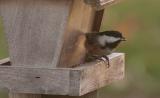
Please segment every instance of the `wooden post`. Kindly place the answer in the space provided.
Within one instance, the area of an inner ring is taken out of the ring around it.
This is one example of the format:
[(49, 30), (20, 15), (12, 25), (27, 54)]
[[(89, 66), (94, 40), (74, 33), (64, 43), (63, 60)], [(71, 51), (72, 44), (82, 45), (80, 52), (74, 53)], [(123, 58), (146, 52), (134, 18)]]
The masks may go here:
[[(92, 26), (94, 18), (95, 12), (95, 10), (88, 5), (87, 5), (82, 1), (84, 0), (74, 0), (71, 8), (72, 8), (70, 13), (66, 30), (65, 34), (64, 41), (61, 54), (60, 59), (58, 66), (59, 67), (72, 67), (72, 65), (74, 65), (78, 64), (83, 61), (85, 54), (85, 50), (84, 43), (85, 39), (83, 34), (88, 32), (92, 31)], [(79, 38), (81, 36), (82, 34), (82, 38)], [(80, 40), (78, 42), (77, 38), (78, 39)]]
[[(1, 0), (0, 3), (0, 16), (2, 16), (4, 28), (6, 30), (4, 30), (7, 35), (8, 41), (9, 42), (10, 58), (12, 62), (12, 66), (18, 65), (22, 66), (26, 65), (37, 66), (41, 66), (46, 65), (46, 67), (56, 67), (57, 64), (59, 60), (60, 53), (62, 46), (63, 36), (66, 25), (68, 18), (69, 13), (72, 2), (72, 0), (19, 0)], [(29, 94), (24, 94), (10, 93), (8, 98), (42, 98), (41, 95)]]
[(103, 10), (97, 11), (96, 12), (94, 20), (94, 25), (93, 23), (92, 31), (100, 31), (102, 20), (104, 12), (104, 8)]
[(67, 25), (68, 17), (69, 16), (72, 3), (72, 0), (20, 0), (0, 0), (0, 15), (2, 18), (4, 29), (5, 34), (6, 32), (9, 49), (10, 59), (12, 63), (12, 66), (18, 65), (23, 66), (33, 67), (36, 66), (43, 66), (49, 68), (53, 68), (57, 67), (57, 63), (58, 64), (64, 38), (63, 38), (65, 31)]
[[(92, 18), (90, 19), (94, 19), (92, 20), (93, 22), (93, 24), (90, 20), (90, 23), (88, 25), (89, 27), (86, 26), (86, 28), (90, 28), (84, 31), (86, 32), (97, 31), (97, 33), (100, 29), (103, 16), (104, 12), (104, 10), (99, 10), (101, 11), (96, 11), (96, 13), (90, 17)], [(47, 95), (43, 95), (43, 97), (41, 98), (98, 98), (98, 91), (96, 91), (98, 90), (94, 91), (85, 95), (79, 97), (73, 96), (61, 96)], [(74, 64), (76, 63), (70, 62), (71, 63), (65, 62), (60, 62), (62, 63), (58, 65), (65, 65), (65, 66)], [(76, 54), (76, 59), (75, 59), (77, 63), (77, 57), (78, 57)], [(73, 35), (70, 35), (70, 37), (71, 39)], [(77, 8), (78, 10), (78, 6), (76, 6)], [(74, 23), (71, 25), (75, 25)], [(77, 2), (79, 0), (75, 1)], [(75, 13), (78, 15), (77, 13), (79, 12)], [(77, 51), (75, 52), (80, 52), (78, 51)], [(76, 26), (74, 27), (77, 28)], [(80, 26), (82, 26), (81, 24)]]

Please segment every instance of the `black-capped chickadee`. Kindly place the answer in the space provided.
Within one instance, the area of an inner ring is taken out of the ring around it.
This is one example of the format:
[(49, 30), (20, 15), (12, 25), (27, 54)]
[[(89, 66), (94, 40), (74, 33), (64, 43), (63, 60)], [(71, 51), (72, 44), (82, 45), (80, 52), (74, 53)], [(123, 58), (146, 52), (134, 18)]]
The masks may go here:
[(104, 60), (104, 59), (108, 61), (108, 67), (109, 65), (110, 67), (108, 58), (109, 57), (105, 56), (111, 54), (114, 49), (118, 46), (121, 41), (125, 41), (127, 40), (123, 37), (121, 32), (117, 31), (104, 31), (104, 32), (88, 33), (86, 33), (86, 39), (85, 46), (87, 50), (86, 58), (86, 62), (89, 62), (95, 60), (95, 59), (99, 59)]

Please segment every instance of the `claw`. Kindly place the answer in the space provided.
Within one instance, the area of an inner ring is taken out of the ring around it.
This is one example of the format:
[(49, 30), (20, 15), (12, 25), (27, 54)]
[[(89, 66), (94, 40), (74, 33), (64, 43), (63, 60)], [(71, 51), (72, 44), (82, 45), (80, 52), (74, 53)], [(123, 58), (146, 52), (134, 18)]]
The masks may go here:
[(107, 68), (111, 67), (110, 66), (109, 58), (105, 55), (100, 58), (98, 60), (102, 61), (107, 62)]
[(101, 56), (96, 55), (92, 55), (89, 59), (88, 57), (88, 60), (85, 61), (94, 61), (92, 60), (104, 61), (106, 64), (107, 62), (106, 67), (109, 68), (110, 66), (109, 58), (105, 55)]

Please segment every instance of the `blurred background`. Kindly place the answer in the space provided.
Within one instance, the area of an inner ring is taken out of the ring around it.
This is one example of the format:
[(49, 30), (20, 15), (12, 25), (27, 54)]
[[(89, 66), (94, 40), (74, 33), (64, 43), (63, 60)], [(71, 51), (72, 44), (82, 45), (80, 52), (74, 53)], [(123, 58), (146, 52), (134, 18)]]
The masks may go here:
[[(120, 47), (116, 50), (118, 51), (126, 53), (126, 78), (122, 81), (117, 82), (110, 85), (100, 90), (100, 97), (98, 98), (160, 98), (160, 11), (159, 13), (160, 5), (160, 0), (123, 0), (119, 3), (114, 5), (107, 8), (106, 8), (104, 17), (101, 29), (101, 31), (108, 30), (117, 30), (121, 31), (128, 40), (127, 42), (122, 43)], [(7, 47), (6, 42), (3, 31), (3, 27), (1, 23), (2, 21), (0, 19), (0, 59), (7, 57), (8, 57)], [(7, 98), (7, 94), (4, 92), (0, 92), (0, 98)]]
[(128, 40), (127, 42), (122, 43), (120, 47), (116, 50), (126, 53), (126, 76), (125, 80), (121, 81), (122, 82), (115, 83), (101, 90), (102, 94), (102, 98), (160, 98), (160, 10), (159, 12), (160, 6), (160, 0), (121, 0), (123, 1), (119, 3), (107, 8), (105, 12), (105, 13), (101, 30), (118, 30), (124, 33), (124, 34)]

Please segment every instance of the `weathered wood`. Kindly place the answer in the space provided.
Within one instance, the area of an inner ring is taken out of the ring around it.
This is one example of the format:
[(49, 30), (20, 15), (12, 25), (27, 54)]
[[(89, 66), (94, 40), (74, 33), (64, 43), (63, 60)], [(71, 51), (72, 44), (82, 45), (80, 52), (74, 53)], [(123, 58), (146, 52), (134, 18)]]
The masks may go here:
[(88, 93), (92, 91), (96, 90), (109, 84), (117, 80), (123, 79), (124, 75), (124, 54), (120, 53), (114, 53), (110, 55), (109, 54), (110, 63), (111, 67), (109, 68), (108, 69), (106, 64), (108, 64), (103, 61), (97, 61), (89, 63), (87, 63), (75, 68), (55, 68), (49, 69), (41, 67), (37, 68), (38, 67), (28, 67), (22, 66), (24, 67), (18, 66), (1, 66), (0, 69), (0, 87), (4, 89), (8, 89), (10, 91), (14, 93), (25, 93), (42, 94), (63, 95), (80, 96)]
[(98, 10), (103, 9), (104, 9), (105, 6), (112, 4), (115, 2), (120, 1), (118, 0), (84, 0), (85, 3), (90, 5)]
[(4, 64), (8, 65), (6, 64), (10, 65), (8, 64), (10, 60), (9, 58), (5, 58), (5, 59), (0, 60), (0, 65), (6, 65)]
[(92, 27), (92, 31), (94, 31), (99, 32), (101, 27), (102, 19), (103, 21), (104, 10), (99, 10), (101, 11), (96, 11), (95, 17), (94, 18), (94, 22)]
[(4, 30), (7, 35), (7, 37), (9, 44), (10, 58), (13, 65), (19, 65), (23, 66), (24, 65), (39, 66), (43, 65), (51, 67), (56, 67), (57, 64), (59, 60), (59, 58), (61, 51), (63, 39), (63, 35), (64, 35), (69, 14), (72, 1), (73, 0), (0, 0), (0, 16), (2, 16), (3, 22), (3, 23), (5, 30)]
[(6, 88), (10, 91), (14, 93), (25, 93), (42, 94), (55, 94), (55, 95), (59, 94), (66, 95), (68, 94), (69, 82), (69, 73), (70, 71), (66, 69), (52, 69), (36, 68), (32, 68), (18, 67), (14, 67), (10, 66), (12, 67), (0, 67), (0, 83), (3, 88), (3, 86)]
[[(85, 67), (81, 74), (81, 78), (80, 91), (80, 95), (83, 95), (87, 93), (95, 90), (99, 88), (104, 87), (107, 85), (108, 85), (114, 81), (120, 80), (124, 78), (124, 56), (123, 54), (119, 54), (113, 53), (115, 54), (109, 55), (109, 58), (111, 67), (109, 68), (105, 68), (108, 66), (104, 63), (106, 62), (96, 62), (98, 63), (93, 62), (89, 64), (84, 65), (84, 67), (91, 66), (87, 68), (86, 69)], [(93, 64), (94, 66), (91, 65)]]
[(109, 3), (112, 2), (117, 1), (115, 0), (83, 0), (88, 4), (90, 4), (101, 5), (101, 6)]
[(54, 95), (56, 96), (47, 95), (43, 95), (42, 98), (99, 98), (97, 94), (97, 91), (93, 91), (95, 92), (92, 92), (82, 96), (68, 96), (56, 95), (58, 96)]
[(10, 93), (9, 96), (9, 98), (42, 98), (42, 95), (30, 94), (20, 94)]
[[(97, 97), (96, 93), (98, 92), (90, 92), (92, 93), (82, 96), (63, 96), (57, 95), (57, 96), (43, 95), (39, 95), (27, 94), (17, 94), (19, 95), (15, 94), (11, 94), (8, 96), (12, 96), (9, 98), (17, 98), (18, 95), (18, 98), (98, 98)], [(27, 97), (25, 96), (27, 95)]]
[[(46, 98), (46, 95), (34, 95), (37, 94), (68, 95), (75, 96), (82, 96), (80, 97), (70, 97), (73, 98), (97, 98), (97, 94), (96, 90), (107, 85), (113, 81), (123, 78), (124, 66), (124, 61), (123, 54), (112, 54), (110, 62), (111, 62), (111, 66), (108, 70), (104, 62), (97, 61), (86, 64), (81, 65), (80, 67), (72, 68), (54, 68), (57, 67), (70, 67), (73, 65), (81, 63), (83, 60), (85, 53), (84, 40), (83, 34), (92, 30), (93, 20), (96, 20), (95, 16), (95, 12), (90, 6), (85, 4), (82, 0), (21, 0), (0, 0), (0, 15), (3, 19), (5, 30), (8, 39), (10, 52), (10, 56), (13, 66), (0, 66), (0, 87), (6, 89), (11, 92), (10, 94), (10, 98)], [(63, 97), (70, 98), (69, 96), (47, 96), (50, 97), (57, 97), (61, 98)], [(100, 21), (96, 24), (99, 29), (100, 25)], [(15, 94), (17, 93), (28, 93), (26, 94)], [(88, 93), (92, 91), (96, 91), (92, 93)], [(101, 3), (98, 6), (103, 6)]]
[(59, 62), (59, 66), (57, 67), (72, 67), (72, 66), (77, 64), (82, 63), (85, 55), (85, 49), (84, 44), (85, 40), (84, 33), (89, 32), (92, 30), (92, 25), (95, 13), (95, 12), (90, 6), (85, 4), (83, 1), (84, 0), (74, 0), (73, 3), (72, 8), (70, 13), (68, 22), (67, 27), (66, 34), (65, 32), (64, 42), (62, 50), (61, 57)]

